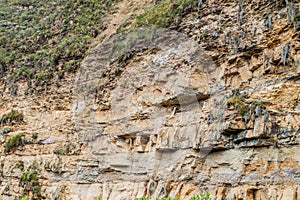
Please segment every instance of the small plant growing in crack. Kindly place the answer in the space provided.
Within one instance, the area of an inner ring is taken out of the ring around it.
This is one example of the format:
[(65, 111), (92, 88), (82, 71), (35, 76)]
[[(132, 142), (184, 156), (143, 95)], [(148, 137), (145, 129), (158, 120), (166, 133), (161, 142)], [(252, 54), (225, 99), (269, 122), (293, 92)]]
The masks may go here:
[(7, 140), (4, 147), (5, 147), (5, 152), (8, 153), (11, 151), (15, 150), (18, 147), (24, 145), (25, 142), (23, 136), (24, 135), (18, 134), (12, 137)]
[(229, 108), (229, 107), (233, 107), (234, 109), (239, 111), (240, 115), (243, 116), (247, 115), (249, 113), (250, 109), (248, 105), (245, 101), (245, 99), (243, 95), (241, 94), (240, 93), (238, 89), (234, 89), (232, 90), (232, 94), (225, 102), (225, 106)]
[(208, 192), (206, 193), (201, 193), (190, 198), (190, 200), (212, 200), (211, 196), (210, 198), (210, 193)]
[(12, 121), (19, 122), (23, 122), (24, 120), (24, 115), (18, 111), (13, 109), (8, 113), (4, 114), (1, 118), (1, 124), (10, 124), (10, 125), (14, 122)]

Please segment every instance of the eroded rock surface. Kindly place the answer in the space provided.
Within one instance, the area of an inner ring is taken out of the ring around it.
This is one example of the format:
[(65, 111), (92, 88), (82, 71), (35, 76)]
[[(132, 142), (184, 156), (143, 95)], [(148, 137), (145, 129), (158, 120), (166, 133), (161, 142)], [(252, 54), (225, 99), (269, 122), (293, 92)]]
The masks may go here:
[[(6, 94), (1, 97), (0, 113), (4, 114), (15, 108), (24, 114), (24, 122), (14, 122), (10, 124), (1, 124), (0, 141), (0, 187), (1, 199), (10, 199), (21, 194), (24, 189), (20, 183), (20, 176), (25, 172), (36, 172), (41, 188), (41, 199), (96, 199), (100, 196), (104, 199), (132, 199), (136, 197), (147, 196), (153, 198), (161, 196), (171, 196), (186, 199), (199, 192), (210, 192), (213, 199), (300, 199), (300, 130), (299, 126), (300, 102), (300, 31), (289, 18), (288, 5), (283, 1), (208, 1), (204, 2), (200, 9), (196, 8), (185, 16), (175, 30), (163, 29), (139, 29), (129, 32), (112, 36), (94, 48), (84, 60), (76, 77), (70, 76), (61, 82), (62, 87), (48, 91), (42, 96), (11, 96)], [(19, 134), (22, 135), (20, 144), (8, 151), (6, 149), (8, 139)], [(299, 14), (299, 2), (295, 1), (294, 6)], [(243, 18), (236, 19), (242, 7)], [(287, 53), (283, 52), (288, 44), (289, 49)]]

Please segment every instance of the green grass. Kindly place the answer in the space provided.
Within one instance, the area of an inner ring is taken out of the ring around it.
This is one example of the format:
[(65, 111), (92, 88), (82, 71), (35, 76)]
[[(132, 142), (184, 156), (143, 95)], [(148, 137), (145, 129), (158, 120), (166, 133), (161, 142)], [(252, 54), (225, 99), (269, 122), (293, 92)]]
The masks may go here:
[(40, 79), (51, 79), (59, 72), (75, 72), (79, 66), (80, 62), (85, 56), (90, 46), (91, 39), (97, 36), (101, 28), (102, 23), (101, 19), (111, 4), (117, 0), (9, 0), (0, 0), (0, 77), (5, 75), (9, 77), (8, 81), (13, 82), (31, 79), (38, 82), (42, 86)]
[(171, 23), (179, 23), (183, 15), (189, 10), (195, 8), (197, 8), (197, 4), (198, 0), (166, 0), (158, 3), (154, 6), (150, 8), (145, 10), (144, 13), (141, 14), (136, 17), (136, 22), (130, 27), (132, 28), (143, 27), (160, 27), (162, 28), (170, 26)]
[(190, 198), (190, 200), (212, 200), (210, 196), (210, 193), (208, 192), (206, 193), (201, 193)]

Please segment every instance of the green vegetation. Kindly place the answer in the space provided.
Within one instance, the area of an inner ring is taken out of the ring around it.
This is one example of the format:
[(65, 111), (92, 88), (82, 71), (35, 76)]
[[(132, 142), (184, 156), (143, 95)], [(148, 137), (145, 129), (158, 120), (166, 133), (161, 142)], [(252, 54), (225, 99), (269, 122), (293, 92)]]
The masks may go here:
[(32, 172), (24, 172), (20, 177), (20, 185), (23, 186), (24, 190), (24, 193), (29, 194), (30, 190), (32, 192), (33, 198), (40, 198), (41, 196), (41, 186), (38, 179), (37, 174)]
[(23, 196), (19, 198), (17, 197), (14, 198), (14, 200), (27, 200), (27, 195), (23, 195)]
[(20, 160), (16, 162), (15, 167), (21, 170), (22, 172), (24, 170), (25, 166), (23, 161)]
[(228, 107), (232, 107), (230, 106), (234, 107), (234, 109), (238, 110), (241, 116), (245, 116), (249, 111), (249, 107), (246, 103), (244, 98), (239, 94), (238, 95), (234, 95), (230, 97), (226, 100), (225, 105)]
[[(208, 192), (206, 193), (201, 193), (197, 195), (191, 197), (190, 200), (213, 200), (210, 197), (210, 193)], [(156, 198), (156, 200), (178, 200), (178, 198), (174, 197), (176, 198), (167, 197), (164, 197), (160, 198)], [(140, 198), (136, 198), (133, 200), (150, 200), (146, 197), (142, 197)]]
[(6, 141), (4, 148), (5, 146), (5, 152), (8, 153), (11, 151), (15, 150), (18, 147), (24, 145), (23, 135), (19, 134), (16, 135), (8, 139), (7, 142)]
[[(20, 80), (32, 80), (28, 87), (31, 87), (31, 82), (36, 83), (36, 86), (43, 87), (54, 77), (60, 72), (75, 72), (84, 57), (91, 44), (91, 39), (96, 37), (102, 26), (101, 18), (109, 8), (115, 0), (48, 0), (13, 0), (9, 1), (5, 0), (0, 0), (0, 77), (6, 75), (10, 77), (6, 80), (8, 87), (12, 87), (13, 84)], [(35, 87), (34, 89), (27, 93), (35, 92)]]
[(235, 110), (239, 111), (239, 113), (247, 122), (249, 119), (250, 115), (255, 114), (255, 116), (260, 116), (262, 111), (266, 109), (265, 103), (267, 103), (266, 101), (262, 100), (254, 100), (246, 102), (246, 101), (243, 95), (239, 93), (240, 92), (236, 89), (235, 88), (232, 92), (232, 94), (225, 102), (225, 106), (229, 107), (233, 107)]
[(77, 154), (81, 151), (79, 150), (78, 149), (74, 151), (74, 148), (76, 148), (74, 143), (67, 143), (63, 145), (59, 145), (54, 148), (53, 153), (59, 156), (60, 155), (76, 154)]
[(295, 15), (294, 15), (292, 20), (293, 22), (300, 21), (300, 13), (295, 13)]
[(64, 154), (64, 150), (62, 146), (58, 146), (54, 148), (56, 149), (53, 150), (53, 153), (59, 155), (63, 155)]
[(34, 161), (27, 169), (26, 171), (22, 171), (25, 169), (25, 165), (23, 161), (22, 162), (21, 160), (16, 162), (15, 167), (19, 169), (23, 172), (19, 178), (19, 186), (23, 188), (22, 195), (23, 196), (15, 197), (14, 200), (38, 199), (42, 199), (41, 190), (41, 185), (39, 181), (38, 174), (38, 173), (40, 170), (39, 162), (35, 160)]
[(262, 106), (260, 107), (265, 108), (265, 105), (266, 101), (262, 100), (254, 100), (251, 102), (254, 107), (258, 106)]
[(209, 36), (209, 32), (205, 31), (207, 32), (204, 32), (201, 36), (202, 40), (204, 40)]
[(19, 122), (23, 122), (24, 116), (24, 115), (16, 110), (11, 110), (11, 112), (7, 113), (2, 116), (0, 121), (2, 125), (3, 124), (11, 124), (14, 122), (12, 121)]
[(206, 193), (201, 193), (190, 198), (190, 200), (212, 200), (210, 197), (210, 193), (208, 192)]
[(39, 169), (40, 171), (40, 166), (38, 162), (35, 160), (28, 168), (29, 171), (33, 172), (38, 173)]
[(151, 26), (162, 27), (168, 27), (171, 23), (175, 23), (178, 24), (182, 17), (186, 12), (194, 7), (197, 7), (198, 0), (168, 0), (159, 2), (154, 6), (145, 10), (145, 12), (137, 16), (135, 24), (134, 23), (133, 28), (140, 27), (147, 27)]
[[(178, 198), (164, 197), (160, 198), (156, 198), (156, 200), (178, 200)], [(148, 200), (148, 198), (146, 197), (142, 197), (140, 198), (136, 198), (133, 200)]]

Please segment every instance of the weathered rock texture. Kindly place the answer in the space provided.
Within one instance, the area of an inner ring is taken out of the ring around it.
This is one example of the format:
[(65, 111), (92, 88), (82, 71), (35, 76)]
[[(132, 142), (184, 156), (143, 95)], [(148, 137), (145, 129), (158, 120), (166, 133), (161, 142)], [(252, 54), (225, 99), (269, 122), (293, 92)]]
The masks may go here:
[[(142, 196), (154, 197), (169, 196), (186, 199), (199, 192), (210, 192), (213, 199), (300, 199), (300, 130), (299, 126), (300, 102), (300, 34), (298, 25), (288, 17), (292, 8), (299, 13), (299, 2), (287, 5), (285, 1), (209, 1), (204, 2), (201, 7), (185, 15), (178, 26), (170, 26), (176, 30), (156, 29), (140, 29), (110, 37), (92, 50), (82, 63), (77, 77), (69, 77), (63, 81), (62, 87), (48, 91), (42, 96), (14, 96), (5, 95), (1, 97), (0, 113), (6, 113), (13, 109), (21, 111), (24, 115), (24, 122), (15, 122), (1, 125), (0, 189), (1, 199), (10, 199), (21, 194), (24, 188), (20, 182), (20, 176), (25, 172), (35, 170), (41, 187), (41, 199), (96, 199), (100, 196), (104, 199), (131, 199)], [(5, 148), (7, 140), (17, 134), (22, 134), (22, 143), (8, 152)], [(238, 17), (242, 10), (243, 16)]]

